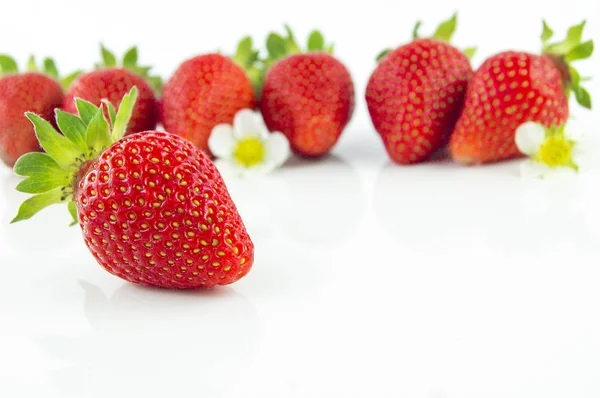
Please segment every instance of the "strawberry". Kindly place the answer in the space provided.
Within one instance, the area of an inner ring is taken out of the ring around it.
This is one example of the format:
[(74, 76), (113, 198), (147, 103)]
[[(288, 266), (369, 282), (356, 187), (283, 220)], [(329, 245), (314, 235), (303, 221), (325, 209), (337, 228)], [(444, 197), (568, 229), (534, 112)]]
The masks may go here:
[(208, 153), (208, 139), (214, 127), (221, 123), (232, 124), (235, 114), (241, 109), (254, 107), (255, 101), (253, 85), (244, 69), (230, 58), (219, 54), (207, 54), (194, 57), (181, 64), (165, 85), (161, 103), (161, 121), (166, 130), (190, 140), (199, 148)]
[(589, 93), (580, 85), (580, 74), (569, 64), (573, 61), (590, 57), (593, 51), (593, 41), (580, 42), (585, 22), (570, 28), (565, 41), (554, 44), (547, 44), (553, 33), (544, 21), (544, 32), (542, 36), (544, 43), (543, 55), (512, 51), (503, 52), (487, 59), (475, 73), (471, 82), (466, 96), (464, 109), (457, 123), (450, 142), (450, 151), (455, 161), (465, 164), (472, 164), (493, 162), (522, 156), (515, 143), (515, 131), (521, 124), (530, 121), (539, 123), (549, 128), (563, 125), (569, 117), (568, 92), (573, 91), (578, 102), (585, 107), (592, 108)]
[(280, 131), (287, 136), (292, 150), (298, 154), (310, 157), (318, 157), (330, 153), (352, 116), (355, 104), (354, 87), (350, 73), (342, 63), (331, 55), (334, 47), (325, 48), (323, 36), (320, 32), (314, 31), (309, 35), (307, 52), (302, 54), (290, 29), (286, 26), (287, 34), (286, 38), (272, 32), (267, 39), (267, 49), (270, 55), (265, 62), (267, 68), (260, 104), (260, 108), (267, 127), (272, 131)]
[[(41, 145), (47, 153), (27, 153), (16, 162), (14, 172), (27, 178), (18, 184), (17, 190), (36, 195), (23, 202), (13, 222), (27, 219), (43, 208), (54, 203), (67, 203), (75, 222), (79, 222), (85, 243), (100, 265), (109, 272), (129, 282), (168, 288), (192, 288), (231, 284), (247, 274), (253, 263), (253, 244), (219, 173), (208, 157), (190, 142), (181, 137), (164, 132), (148, 131), (123, 137), (137, 97), (135, 86), (123, 99), (117, 114), (110, 103), (99, 107), (80, 99), (75, 100), (80, 117), (57, 109), (56, 120), (62, 135), (55, 130), (50, 123), (33, 113), (27, 113)], [(105, 111), (110, 116), (110, 122), (106, 120)]]
[(137, 48), (133, 47), (127, 51), (123, 58), (122, 66), (118, 66), (115, 55), (102, 46), (103, 64), (95, 66), (99, 69), (80, 75), (67, 92), (64, 99), (62, 109), (68, 112), (77, 113), (74, 98), (80, 98), (90, 102), (97, 106), (104, 100), (109, 101), (114, 107), (118, 107), (123, 96), (134, 86), (139, 89), (139, 98), (137, 102), (126, 134), (155, 129), (158, 122), (157, 103), (155, 91), (160, 89), (160, 78), (149, 75), (150, 67), (137, 66)]
[(418, 38), (418, 29), (421, 23), (418, 22), (413, 32), (413, 41), (394, 50), (386, 50), (378, 56), (379, 63), (369, 80), (366, 91), (366, 100), (372, 121), (383, 142), (387, 152), (392, 161), (398, 164), (411, 164), (425, 161), (437, 151), (446, 145), (460, 112), (469, 80), (473, 74), (468, 57), (464, 53), (473, 53), (475, 49), (461, 51), (448, 43), (453, 35), (456, 25), (457, 15), (439, 25), (432, 38)]
[[(26, 153), (40, 150), (34, 131), (30, 123), (24, 115), (25, 111), (33, 111), (48, 120), (52, 120), (54, 109), (61, 106), (64, 94), (59, 80), (56, 66), (53, 60), (49, 58), (44, 59), (44, 68), (40, 71), (35, 64), (35, 60), (31, 56), (28, 67), (28, 72), (19, 74), (16, 62), (10, 57), (5, 55), (0, 55), (0, 159), (11, 168), (20, 156)], [(71, 74), (61, 81), (67, 86), (77, 74)]]

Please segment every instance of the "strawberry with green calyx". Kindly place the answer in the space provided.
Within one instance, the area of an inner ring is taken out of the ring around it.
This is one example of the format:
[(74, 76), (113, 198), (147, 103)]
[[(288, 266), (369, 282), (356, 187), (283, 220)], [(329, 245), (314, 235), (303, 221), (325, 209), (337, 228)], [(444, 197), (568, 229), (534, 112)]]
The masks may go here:
[(189, 140), (202, 150), (209, 154), (208, 141), (214, 127), (220, 124), (232, 124), (236, 113), (243, 109), (255, 107), (254, 87), (247, 72), (249, 66), (255, 56), (251, 41), (245, 40), (239, 46), (235, 61), (228, 57), (217, 53), (199, 55), (187, 60), (181, 64), (164, 86), (161, 102), (161, 122), (166, 130)]
[(294, 152), (306, 157), (319, 157), (329, 153), (337, 142), (344, 129), (352, 117), (355, 105), (355, 91), (351, 76), (346, 67), (332, 55), (333, 45), (326, 45), (322, 34), (314, 30), (308, 37), (307, 47), (304, 52), (297, 43), (291, 29), (286, 26), (287, 37), (272, 32), (268, 37), (266, 44), (268, 55), (263, 61), (266, 71), (260, 105), (260, 109), (269, 131), (280, 131), (287, 137)]
[(473, 73), (468, 56), (474, 54), (474, 49), (460, 50), (449, 44), (456, 27), (457, 16), (455, 15), (438, 27), (432, 38), (418, 38), (418, 30), (421, 23), (417, 23), (413, 33), (414, 40), (391, 51), (387, 50), (378, 55), (379, 63), (369, 79), (366, 91), (366, 100), (373, 125), (380, 136), (391, 160), (402, 165), (418, 163), (426, 160), (446, 145), (460, 113), (469, 81)]
[(68, 87), (72, 79), (76, 77), (78, 72), (69, 75), (61, 79), (54, 61), (50, 58), (45, 58), (41, 69), (36, 65), (34, 57), (30, 57), (26, 72), (19, 73), (18, 66), (14, 59), (6, 55), (0, 55), (0, 159), (11, 168), (20, 156), (26, 153), (40, 150), (34, 131), (30, 123), (23, 114), (28, 111), (35, 112), (47, 120), (53, 120), (54, 109), (60, 107), (64, 96), (63, 87)]
[(104, 101), (110, 102), (114, 107), (118, 108), (124, 95), (134, 87), (139, 89), (139, 97), (132, 115), (126, 135), (138, 132), (155, 129), (159, 119), (156, 95), (161, 89), (161, 78), (149, 75), (150, 67), (141, 66), (137, 64), (138, 57), (137, 48), (133, 47), (126, 52), (120, 65), (114, 54), (101, 45), (102, 60), (101, 64), (96, 65), (97, 69), (91, 72), (82, 74), (75, 80), (65, 96), (62, 107), (65, 111), (76, 114), (75, 98), (80, 98), (99, 106)]
[(585, 25), (585, 21), (570, 28), (564, 41), (556, 43), (547, 43), (554, 34), (544, 21), (542, 37), (543, 51), (541, 55), (512, 51), (503, 52), (488, 58), (474, 74), (465, 101), (465, 105), (450, 142), (450, 151), (455, 161), (465, 164), (474, 164), (494, 162), (523, 156), (515, 141), (515, 132), (520, 125), (529, 122), (538, 123), (547, 128), (557, 128), (563, 126), (569, 118), (569, 98), (571, 91), (580, 105), (588, 109), (592, 106), (590, 95), (581, 84), (584, 80), (573, 66), (572, 62), (590, 57), (593, 52), (593, 41), (582, 41), (582, 35)]
[(85, 242), (98, 263), (109, 272), (130, 282), (168, 288), (195, 288), (234, 283), (249, 271), (253, 262), (253, 244), (218, 172), (208, 157), (187, 140), (165, 132), (151, 131), (124, 136), (138, 93), (135, 86), (122, 100), (117, 113), (110, 102), (99, 107), (80, 99), (75, 100), (80, 117), (57, 109), (56, 120), (62, 134), (56, 131), (49, 122), (32, 113), (27, 114), (46, 153), (32, 153), (22, 156), (15, 165), (14, 172), (27, 178), (18, 184), (17, 190), (34, 195), (22, 204), (13, 222), (25, 220), (51, 204), (66, 203), (76, 223), (80, 224)]

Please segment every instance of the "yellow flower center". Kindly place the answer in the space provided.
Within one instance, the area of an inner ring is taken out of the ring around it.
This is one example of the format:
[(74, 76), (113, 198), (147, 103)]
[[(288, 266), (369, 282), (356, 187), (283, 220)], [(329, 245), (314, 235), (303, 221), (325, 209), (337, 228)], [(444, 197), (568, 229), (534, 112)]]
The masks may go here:
[(558, 136), (554, 135), (547, 138), (540, 148), (535, 159), (551, 167), (566, 166), (573, 167), (574, 165), (572, 157), (572, 149), (575, 142), (567, 139), (563, 136)]
[(233, 154), (235, 160), (240, 164), (246, 167), (251, 167), (263, 162), (265, 155), (265, 149), (263, 143), (259, 138), (253, 137), (247, 137), (238, 141)]

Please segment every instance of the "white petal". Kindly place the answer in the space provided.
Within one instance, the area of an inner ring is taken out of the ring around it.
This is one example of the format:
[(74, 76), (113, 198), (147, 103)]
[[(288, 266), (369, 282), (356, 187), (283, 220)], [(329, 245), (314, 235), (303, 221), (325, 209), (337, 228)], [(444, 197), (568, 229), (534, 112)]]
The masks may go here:
[(212, 154), (217, 157), (226, 159), (231, 158), (236, 144), (236, 141), (234, 136), (232, 126), (225, 124), (220, 124), (214, 127), (209, 138), (208, 143), (209, 148)]
[(252, 111), (251, 109), (244, 109), (235, 114), (233, 125), (234, 136), (239, 139), (248, 136), (261, 138), (266, 137), (267, 131), (261, 116), (260, 113)]
[(526, 155), (532, 155), (536, 153), (545, 140), (545, 128), (540, 124), (533, 122), (526, 122), (517, 128), (515, 136), (515, 142), (520, 152)]
[(274, 168), (280, 167), (288, 158), (290, 154), (290, 145), (288, 140), (286, 136), (279, 132), (272, 132), (265, 140), (265, 149), (266, 163), (272, 163), (274, 166)]

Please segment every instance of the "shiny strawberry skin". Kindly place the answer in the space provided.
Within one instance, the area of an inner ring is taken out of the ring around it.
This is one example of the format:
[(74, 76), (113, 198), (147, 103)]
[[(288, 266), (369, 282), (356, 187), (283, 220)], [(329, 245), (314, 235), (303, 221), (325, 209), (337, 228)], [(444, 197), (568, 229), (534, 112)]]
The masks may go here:
[(208, 157), (190, 142), (178, 136), (163, 132), (146, 132), (128, 136), (114, 144), (87, 167), (79, 183), (74, 197), (85, 242), (95, 258), (107, 271), (130, 282), (168, 288), (191, 288), (230, 284), (245, 276), (253, 264), (254, 246), (220, 175)]
[(301, 155), (312, 157), (322, 156), (331, 151), (351, 118), (355, 107), (354, 88), (351, 76), (345, 66), (331, 55), (318, 52), (319, 53), (298, 54), (286, 57), (272, 66), (267, 73), (260, 101), (260, 108), (266, 124), (270, 131), (279, 131), (286, 135), (293, 151)]
[(18, 158), (26, 153), (34, 151), (41, 151), (32, 124), (24, 114), (27, 110), (33, 112), (50, 121), (54, 121), (54, 110), (61, 106), (64, 94), (62, 89), (58, 82), (47, 76), (37, 73), (26, 73), (10, 75), (0, 78), (0, 158), (7, 165), (12, 167)]
[(428, 159), (435, 152), (447, 144), (450, 135), (459, 116), (469, 81), (473, 73), (469, 60), (461, 51), (443, 42), (432, 39), (418, 39), (391, 52), (380, 62), (369, 80), (366, 92), (367, 105), (374, 127), (381, 137), (388, 154), (395, 163), (402, 164), (418, 163)]
[(515, 143), (515, 131), (520, 124), (529, 121), (537, 122), (548, 127), (565, 123), (569, 113), (562, 76), (549, 57), (511, 51), (498, 54), (485, 61), (475, 73), (468, 90), (463, 111), (454, 131), (449, 146), (453, 158), (460, 163), (471, 164), (493, 162), (522, 156)]
[(235, 114), (240, 110), (246, 108), (254, 108), (255, 101), (252, 84), (242, 69), (227, 57), (217, 54), (208, 54), (195, 57), (184, 62), (164, 86), (161, 102), (161, 121), (167, 131), (181, 136), (191, 141), (202, 150), (208, 153), (208, 139), (214, 127), (222, 123), (232, 124)]
[(77, 112), (74, 99), (78, 97), (100, 106), (102, 100), (107, 98), (117, 109), (124, 95), (135, 85), (138, 89), (139, 95), (126, 134), (130, 134), (155, 129), (158, 122), (157, 101), (153, 89), (144, 78), (128, 70), (121, 68), (108, 68), (94, 71), (79, 76), (66, 93), (63, 103), (63, 110), (76, 114)]

